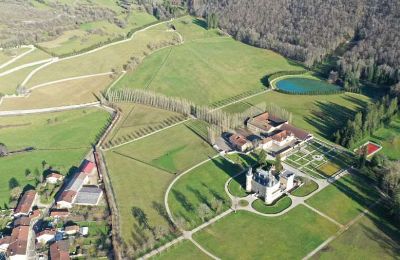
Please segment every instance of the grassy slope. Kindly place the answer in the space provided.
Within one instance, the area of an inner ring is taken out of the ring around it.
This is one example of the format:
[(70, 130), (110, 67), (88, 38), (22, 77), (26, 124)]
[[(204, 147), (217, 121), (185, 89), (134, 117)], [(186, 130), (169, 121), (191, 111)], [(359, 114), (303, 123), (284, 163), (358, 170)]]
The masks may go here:
[(21, 84), (28, 75), (29, 73), (41, 65), (35, 65), (37, 66), (33, 66), (22, 69), (7, 75), (0, 77), (0, 93), (7, 94), (15, 94), (16, 89), (18, 84)]
[[(208, 31), (198, 24), (199, 20), (186, 17), (175, 22), (177, 31), (182, 34), (185, 41), (183, 45), (165, 49), (155, 53), (145, 59), (136, 71), (127, 74), (115, 87), (120, 88), (130, 87), (135, 88), (148, 88), (172, 96), (180, 96), (201, 104), (209, 104), (251, 90), (263, 88), (262, 78), (267, 74), (281, 70), (299, 69), (299, 67), (291, 64), (288, 60), (273, 52), (249, 46), (227, 37), (218, 36), (212, 31)], [(181, 22), (187, 20), (187, 24)]]
[(150, 137), (139, 140), (130, 145), (120, 147), (116, 151), (124, 155), (126, 155), (172, 173), (181, 172), (202, 161), (215, 154), (215, 151), (206, 143), (184, 125), (179, 125), (155, 134)]
[[(109, 114), (96, 109), (88, 109), (84, 115), (81, 110), (29, 116), (11, 117), (6, 117), (0, 118), (0, 142), (4, 142), (8, 146), (10, 150), (31, 146), (36, 146), (37, 148), (58, 149), (56, 150), (42, 150), (0, 158), (0, 173), (2, 181), (0, 183), (0, 206), (8, 201), (9, 194), (8, 187), (8, 181), (11, 177), (15, 177), (20, 183), (22, 187), (31, 182), (24, 177), (25, 169), (29, 169), (33, 172), (36, 168), (42, 172), (42, 167), (41, 162), (44, 160), (56, 170), (67, 173), (72, 166), (79, 166), (80, 162), (89, 149), (91, 144), (94, 140), (101, 127), (103, 127)], [(51, 125), (47, 125), (46, 118), (59, 118), (59, 122)], [(29, 124), (22, 126), (16, 126), (16, 124)]]
[(285, 215), (273, 218), (268, 218), (260, 216), (247, 212), (240, 211), (236, 213), (232, 213), (218, 222), (194, 235), (195, 240), (201, 244), (204, 248), (220, 258), (227, 259), (298, 259), (303, 257), (318, 246), (326, 239), (336, 231), (337, 227), (329, 221), (301, 205), (299, 205)]
[[(138, 11), (134, 10), (128, 18), (126, 28), (122, 29), (115, 24), (107, 21), (99, 21), (83, 24), (78, 29), (65, 32), (56, 39), (46, 42), (40, 43), (39, 45), (44, 48), (59, 55), (81, 50), (83, 49), (119, 36), (124, 36), (131, 30), (152, 22), (156, 21), (155, 17), (143, 11)], [(89, 33), (89, 30), (101, 30), (102, 34)], [(122, 15), (120, 20), (125, 20), (126, 15)]]
[(252, 105), (264, 102), (268, 104), (273, 103), (289, 111), (293, 114), (293, 124), (298, 127), (309, 131), (320, 137), (327, 139), (330, 139), (337, 126), (342, 124), (350, 117), (354, 115), (356, 111), (367, 104), (371, 100), (367, 97), (362, 95), (350, 93), (338, 95), (332, 95), (304, 96), (283, 94), (276, 92), (269, 92), (230, 106), (224, 108), (225, 111), (234, 112), (238, 112), (246, 110)]
[(4, 64), (5, 63), (10, 60), (16, 56), (20, 55), (29, 50), (28, 48), (15, 48), (17, 49), (4, 50), (0, 50), (0, 65)]
[(380, 214), (369, 213), (352, 226), (332, 242), (330, 243), (313, 258), (316, 259), (396, 259), (400, 254), (400, 232), (398, 228), (394, 226)]
[(155, 127), (160, 125), (166, 119), (170, 117), (181, 116), (180, 114), (164, 110), (138, 104), (123, 103), (119, 103), (118, 106), (122, 111), (122, 116), (117, 125), (113, 128), (112, 132), (108, 135), (108, 140), (113, 140), (144, 128), (151, 127)]
[(30, 87), (42, 83), (65, 78), (84, 75), (111, 71), (111, 68), (120, 67), (128, 61), (131, 56), (142, 57), (144, 51), (149, 51), (147, 44), (150, 43), (165, 41), (171, 39), (174, 34), (172, 32), (162, 31), (143, 31), (134, 36), (132, 40), (105, 48), (99, 51), (81, 56), (61, 61), (53, 64), (39, 71), (27, 84)]
[(105, 76), (100, 76), (83, 79), (80, 79), (53, 84), (33, 90), (28, 97), (8, 99), (4, 99), (0, 106), (0, 110), (15, 110), (39, 108), (55, 107), (69, 105), (88, 103), (98, 101), (99, 93), (102, 91), (111, 83), (112, 79), (107, 75)]
[(191, 241), (187, 240), (183, 240), (183, 241), (176, 245), (163, 252), (158, 256), (152, 258), (150, 259), (171, 260), (179, 259), (182, 260), (194, 260), (192, 259), (201, 260), (210, 259), (210, 258), (197, 248)]
[(171, 211), (175, 218), (180, 217), (186, 220), (187, 223), (186, 228), (193, 228), (201, 224), (202, 222), (196, 211), (201, 203), (205, 203), (210, 206), (211, 199), (214, 198), (225, 202), (223, 210), (226, 210), (230, 205), (229, 198), (225, 192), (224, 185), (229, 178), (242, 170), (237, 164), (233, 164), (221, 157), (219, 157), (196, 168), (184, 176), (175, 183), (168, 197), (168, 201)]
[(352, 175), (347, 175), (307, 200), (308, 204), (326, 214), (342, 224), (346, 224), (362, 212), (363, 209), (376, 201), (378, 197), (377, 193), (374, 189), (373, 184), (360, 176)]
[(34, 51), (26, 55), (12, 63), (5, 67), (1, 69), (0, 68), (0, 72), (3, 72), (16, 67), (33, 62), (44, 60), (51, 58), (51, 56), (41, 50), (37, 49), (34, 50)]

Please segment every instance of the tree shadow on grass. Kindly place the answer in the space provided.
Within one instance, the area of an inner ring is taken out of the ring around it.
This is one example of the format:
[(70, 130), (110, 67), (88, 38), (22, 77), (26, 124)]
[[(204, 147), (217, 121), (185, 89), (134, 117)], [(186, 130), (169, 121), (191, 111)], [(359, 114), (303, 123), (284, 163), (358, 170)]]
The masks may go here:
[(193, 24), (194, 24), (203, 28), (204, 29), (208, 29), (208, 27), (206, 21), (205, 21), (201, 19), (196, 18), (193, 20)]
[(179, 191), (173, 189), (172, 192), (172, 193), (177, 201), (182, 205), (184, 209), (188, 212), (194, 211), (195, 209), (192, 203), (190, 202), (189, 201), (183, 193)]
[(200, 203), (204, 203), (205, 204), (209, 207), (211, 208), (211, 206), (209, 201), (207, 197), (202, 194), (199, 190), (195, 189), (194, 188), (190, 186), (186, 186), (187, 190), (193, 193), (196, 197)]
[(342, 127), (346, 124), (348, 119), (354, 118), (355, 112), (352, 110), (344, 106), (331, 102), (322, 102), (316, 101), (315, 104), (318, 109), (313, 111), (311, 111), (311, 115), (305, 117), (305, 121), (309, 124), (313, 126), (318, 130), (318, 134), (322, 136), (327, 139), (332, 140), (332, 136), (334, 132), (338, 129)]

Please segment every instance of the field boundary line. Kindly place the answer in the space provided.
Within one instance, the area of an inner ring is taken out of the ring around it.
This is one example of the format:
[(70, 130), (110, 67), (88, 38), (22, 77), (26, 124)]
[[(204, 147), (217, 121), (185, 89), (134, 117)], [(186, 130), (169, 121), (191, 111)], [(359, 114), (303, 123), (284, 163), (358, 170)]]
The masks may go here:
[(23, 64), (19, 66), (15, 67), (0, 73), (0, 77), (7, 75), (20, 70), (26, 68), (37, 65), (44, 63), (50, 62), (53, 58), (48, 58), (50, 59), (41, 60), (29, 63)]
[(56, 112), (70, 110), (78, 109), (88, 107), (100, 107), (100, 102), (91, 102), (93, 103), (88, 103), (75, 105), (65, 106), (46, 108), (35, 109), (25, 110), (20, 110), (4, 111), (0, 111), (0, 116), (12, 116), (21, 115), (32, 114), (41, 113)]
[(363, 217), (369, 213), (371, 209), (375, 207), (376, 205), (382, 201), (382, 199), (380, 199), (368, 207), (364, 209), (361, 213), (354, 218), (347, 224), (343, 226), (334, 235), (330, 237), (326, 240), (320, 245), (319, 246), (304, 257), (303, 260), (305, 260), (309, 259), (324, 248), (325, 246), (337, 238), (350, 228), (352, 226), (356, 223)]
[[(19, 55), (4, 63), (0, 65), (0, 69), (1, 69), (5, 67), (19, 59), (34, 51), (36, 48), (32, 45), (29, 45), (25, 46), (20, 46), (23, 47), (21, 48), (26, 47), (31, 49)], [(4, 48), (0, 49), (3, 50), (3, 49)]]

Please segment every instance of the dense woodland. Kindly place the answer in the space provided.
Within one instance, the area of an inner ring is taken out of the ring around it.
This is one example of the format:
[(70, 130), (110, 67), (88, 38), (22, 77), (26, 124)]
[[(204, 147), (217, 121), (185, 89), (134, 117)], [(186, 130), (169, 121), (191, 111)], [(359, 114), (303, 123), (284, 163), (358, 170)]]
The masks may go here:
[(284, 0), (189, 0), (189, 7), (191, 12), (205, 18), (215, 14), (218, 18), (219, 26), (240, 41), (253, 45), (274, 50), (288, 57), (302, 62), (309, 67), (318, 62), (323, 62), (326, 57), (333, 54), (339, 46), (347, 45), (347, 49), (334, 66), (346, 83), (353, 87), (358, 85), (359, 79), (365, 79), (381, 85), (392, 85), (400, 80), (400, 0), (310, 0), (306, 1)]

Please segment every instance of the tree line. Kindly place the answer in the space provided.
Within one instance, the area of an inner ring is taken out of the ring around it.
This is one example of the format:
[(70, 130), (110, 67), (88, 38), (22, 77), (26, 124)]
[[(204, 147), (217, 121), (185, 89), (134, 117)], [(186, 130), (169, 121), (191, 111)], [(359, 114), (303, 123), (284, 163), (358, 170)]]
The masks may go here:
[(347, 148), (351, 148), (365, 137), (370, 135), (380, 128), (384, 125), (389, 123), (398, 113), (398, 101), (397, 97), (391, 97), (387, 95), (382, 98), (377, 102), (368, 105), (366, 109), (357, 113), (353, 119), (349, 119), (344, 127), (336, 131), (334, 135), (335, 142)]

